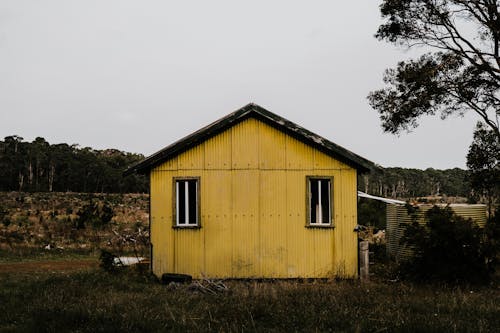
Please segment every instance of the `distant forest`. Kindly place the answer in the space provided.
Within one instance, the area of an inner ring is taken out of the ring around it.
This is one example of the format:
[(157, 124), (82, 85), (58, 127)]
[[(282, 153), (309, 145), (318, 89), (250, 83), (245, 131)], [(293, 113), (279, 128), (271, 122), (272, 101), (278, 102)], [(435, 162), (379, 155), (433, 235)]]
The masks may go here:
[(32, 142), (25, 142), (22, 137), (14, 135), (5, 137), (0, 143), (0, 191), (53, 192), (69, 192), (116, 193), (148, 192), (148, 182), (146, 176), (136, 175), (123, 177), (122, 172), (128, 166), (144, 158), (143, 155), (124, 152), (115, 149), (97, 150), (88, 147), (82, 148), (77, 145), (59, 144), (49, 144), (44, 138), (38, 137)]
[(430, 196), (448, 196), (471, 197), (471, 187), (468, 178), (469, 171), (458, 168), (444, 170), (440, 170), (429, 168), (425, 170), (401, 168), (384, 168), (384, 169), (365, 174), (358, 177), (358, 190), (374, 195), (395, 198), (410, 198)]
[[(144, 158), (143, 155), (124, 152), (115, 149), (97, 150), (88, 147), (82, 148), (77, 145), (59, 144), (50, 144), (44, 138), (38, 137), (32, 142), (23, 141), (22, 137), (14, 135), (5, 137), (0, 143), (0, 191), (53, 192), (124, 193), (148, 193), (148, 181), (146, 177), (141, 175), (134, 175), (123, 177), (122, 172), (130, 165)], [(435, 195), (457, 196), (468, 197), (471, 191), (469, 184), (466, 180), (468, 172), (458, 168), (446, 170), (425, 169), (385, 168), (365, 175), (361, 175), (358, 179), (358, 189), (367, 193), (386, 197), (405, 198)]]

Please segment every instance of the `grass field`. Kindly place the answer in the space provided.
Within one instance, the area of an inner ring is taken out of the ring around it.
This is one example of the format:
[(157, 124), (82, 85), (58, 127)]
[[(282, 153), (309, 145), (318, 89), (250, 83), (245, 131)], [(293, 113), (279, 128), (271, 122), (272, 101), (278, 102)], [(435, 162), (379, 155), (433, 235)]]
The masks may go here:
[[(321, 332), (325, 331), (356, 332), (497, 332), (500, 327), (500, 290), (498, 286), (476, 288), (427, 286), (388, 282), (383, 280), (362, 284), (358, 281), (223, 281), (228, 290), (203, 289), (204, 281), (188, 285), (161, 285), (146, 273), (141, 273), (131, 269), (116, 273), (108, 273), (97, 268), (97, 261), (89, 259), (89, 264), (82, 266), (68, 264), (65, 270), (53, 270), (34, 265), (31, 270), (2, 270), (2, 265), (12, 265), (12, 262), (0, 264), (0, 332), (20, 331), (57, 332), (73, 331), (84, 332), (158, 332), (162, 331), (265, 332)], [(82, 261), (76, 258), (65, 261)]]
[[(162, 285), (147, 273), (129, 269), (110, 274), (99, 268), (99, 249), (105, 249), (119, 255), (134, 253), (147, 256), (149, 247), (147, 243), (131, 245), (122, 241), (124, 235), (134, 235), (140, 230), (147, 231), (147, 198), (143, 195), (107, 195), (90, 197), (78, 194), (24, 194), (0, 193), (0, 332), (283, 332), (500, 332), (500, 275), (495, 280), (494, 284), (484, 287), (454, 287), (434, 285), (417, 285), (395, 281), (387, 262), (382, 260), (369, 268), (375, 273), (371, 282), (362, 284), (358, 280), (330, 281), (222, 281), (228, 289), (217, 290), (207, 281), (197, 281), (187, 285)], [(105, 226), (77, 228), (78, 212), (92, 200), (107, 203), (113, 210), (113, 219)], [(385, 251), (381, 248), (374, 252), (382, 257)]]

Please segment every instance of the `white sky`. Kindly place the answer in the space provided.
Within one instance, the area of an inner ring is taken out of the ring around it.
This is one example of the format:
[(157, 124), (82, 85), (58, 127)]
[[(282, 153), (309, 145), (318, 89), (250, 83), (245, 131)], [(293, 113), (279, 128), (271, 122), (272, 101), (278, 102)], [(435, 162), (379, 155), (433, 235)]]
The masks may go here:
[(383, 87), (382, 76), (385, 68), (394, 67), (397, 61), (414, 55), (372, 37), (381, 21), (378, 7), (381, 1), (369, 0), (356, 1), (226, 0), (199, 1), (63, 0), (0, 0), (0, 137), (17, 134), (29, 142), (39, 135), (51, 143), (75, 143), (97, 149), (112, 148), (148, 155), (252, 101), (380, 165), (422, 168), (440, 168), (465, 167), (465, 157), (476, 120), (473, 116), (442, 121), (437, 116), (422, 119), (418, 128), (411, 133), (396, 136), (382, 132), (377, 112), (371, 109), (366, 99), (368, 92)]

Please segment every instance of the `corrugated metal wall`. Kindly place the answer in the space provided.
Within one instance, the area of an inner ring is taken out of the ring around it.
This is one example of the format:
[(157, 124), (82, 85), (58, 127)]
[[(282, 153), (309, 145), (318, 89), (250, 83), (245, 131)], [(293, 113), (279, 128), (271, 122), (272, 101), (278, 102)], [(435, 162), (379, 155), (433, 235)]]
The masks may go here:
[[(387, 204), (387, 227), (386, 231), (387, 247), (387, 253), (389, 256), (397, 261), (404, 260), (412, 255), (411, 249), (408, 248), (401, 244), (400, 240), (404, 233), (405, 225), (408, 225), (412, 223), (412, 218), (408, 215), (406, 207), (399, 205)], [(461, 204), (451, 204), (450, 207), (456, 214), (467, 219), (470, 218), (481, 227), (484, 227), (487, 219), (487, 209), (486, 205), (478, 204), (473, 205)], [(426, 222), (425, 216), (426, 212), (433, 207), (433, 205), (427, 204), (417, 205), (418, 209), (415, 214), (417, 221), (424, 226)], [(440, 207), (445, 207), (446, 205), (439, 204)]]
[[(153, 246), (153, 272), (159, 276), (167, 272), (185, 273), (198, 277), (269, 277), (278, 278), (348, 276), (357, 276), (357, 236), (354, 230), (357, 218), (356, 170), (294, 139), (255, 119), (248, 119), (196, 147), (153, 169), (151, 173), (151, 239)], [(201, 206), (201, 229), (173, 229), (173, 177), (200, 176)], [(306, 176), (334, 176), (333, 204), (335, 228), (306, 228)]]

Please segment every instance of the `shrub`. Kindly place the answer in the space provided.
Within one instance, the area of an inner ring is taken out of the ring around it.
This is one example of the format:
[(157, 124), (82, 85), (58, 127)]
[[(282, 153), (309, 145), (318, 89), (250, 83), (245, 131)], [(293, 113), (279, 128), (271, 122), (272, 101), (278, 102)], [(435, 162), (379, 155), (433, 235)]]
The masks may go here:
[(77, 213), (78, 217), (75, 222), (77, 229), (83, 229), (86, 223), (89, 223), (95, 227), (102, 227), (108, 224), (111, 220), (114, 215), (113, 210), (108, 202), (92, 201), (91, 199), (90, 202), (82, 207)]
[(359, 199), (358, 206), (358, 225), (373, 226), (379, 229), (386, 229), (386, 208), (385, 203), (379, 201), (361, 198)]
[(492, 246), (491, 238), (487, 237), (487, 230), (480, 228), (470, 220), (457, 216), (449, 207), (441, 208), (435, 206), (426, 213), (427, 221), (425, 226), (421, 225), (416, 221), (407, 227), (404, 233), (403, 242), (413, 250), (414, 255), (400, 266), (403, 276), (421, 281), (441, 281), (455, 283), (483, 283), (489, 281), (493, 271), (493, 259), (497, 250)]
[(485, 227), (485, 235), (486, 241), (485, 246), (485, 250), (488, 254), (488, 257), (490, 261), (489, 264), (493, 266), (497, 266), (499, 262), (500, 248), (500, 205), (496, 210), (493, 216), (490, 216), (487, 223)]
[(0, 221), (4, 224), (2, 225), (6, 226), (10, 225), (11, 222), (8, 216), (8, 210), (1, 205), (0, 206)]
[(20, 226), (27, 225), (29, 224), (29, 220), (27, 216), (23, 215), (18, 215), (15, 219), (15, 223)]
[(11, 223), (11, 221), (9, 217), (3, 217), (1, 220), (3, 225), (6, 227), (8, 227)]
[(116, 267), (114, 263), (116, 256), (108, 251), (102, 250), (99, 258), (100, 260), (100, 267), (104, 269), (106, 271), (111, 272), (116, 271)]

